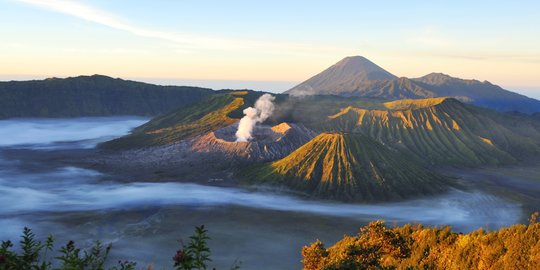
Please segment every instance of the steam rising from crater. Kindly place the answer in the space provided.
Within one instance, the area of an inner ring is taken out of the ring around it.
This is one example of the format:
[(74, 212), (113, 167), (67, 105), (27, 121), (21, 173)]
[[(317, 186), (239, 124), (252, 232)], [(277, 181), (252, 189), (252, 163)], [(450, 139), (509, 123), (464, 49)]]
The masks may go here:
[(246, 142), (252, 138), (252, 133), (254, 128), (256, 124), (264, 122), (267, 118), (271, 116), (274, 110), (274, 106), (273, 102), (275, 99), (275, 97), (269, 94), (263, 94), (255, 103), (255, 108), (251, 107), (246, 108), (243, 112), (245, 116), (240, 120), (237, 132), (236, 133), (237, 142)]

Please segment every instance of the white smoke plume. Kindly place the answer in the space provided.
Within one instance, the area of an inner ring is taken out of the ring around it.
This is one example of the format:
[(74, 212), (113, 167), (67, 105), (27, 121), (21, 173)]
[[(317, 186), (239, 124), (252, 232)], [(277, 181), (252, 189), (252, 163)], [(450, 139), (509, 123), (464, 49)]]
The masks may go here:
[(274, 110), (274, 106), (273, 102), (275, 99), (275, 97), (269, 94), (263, 94), (255, 103), (255, 108), (251, 107), (246, 108), (243, 112), (245, 116), (240, 120), (237, 132), (236, 133), (237, 142), (245, 142), (249, 141), (252, 137), (252, 133), (254, 128), (257, 123), (261, 123), (265, 121), (269, 117), (270, 117)]

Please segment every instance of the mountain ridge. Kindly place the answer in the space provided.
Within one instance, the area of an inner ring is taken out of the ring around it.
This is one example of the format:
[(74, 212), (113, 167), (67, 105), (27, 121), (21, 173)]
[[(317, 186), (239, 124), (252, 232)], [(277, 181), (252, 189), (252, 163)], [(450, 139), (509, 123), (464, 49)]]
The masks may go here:
[[(467, 80), (453, 77), (443, 73), (433, 73), (417, 78), (396, 77), (362, 56), (348, 57), (285, 92), (287, 94), (299, 96), (306, 95), (338, 95), (347, 96), (378, 97), (393, 100), (407, 98), (417, 99), (448, 96), (456, 98), (464, 102), (501, 111), (516, 111), (531, 114), (540, 111), (540, 101), (502, 88), (487, 81)], [(390, 75), (371, 79), (364, 75), (373, 71)], [(345, 65), (352, 59), (366, 65)]]
[[(211, 179), (229, 179), (252, 185), (282, 185), (314, 197), (350, 201), (373, 201), (398, 200), (409, 196), (435, 194), (446, 187), (440, 175), (436, 175), (429, 170), (447, 166), (468, 167), (512, 165), (540, 155), (540, 122), (535, 117), (517, 113), (509, 114), (465, 104), (455, 98), (447, 97), (387, 101), (379, 99), (354, 97), (316, 96), (297, 98), (286, 95), (276, 95), (274, 113), (266, 122), (256, 126), (253, 131), (253, 139), (249, 142), (236, 142), (235, 134), (243, 109), (253, 105), (262, 93), (246, 91), (230, 91), (210, 96), (197, 103), (157, 117), (134, 130), (128, 135), (100, 144), (101, 150), (117, 150), (120, 156), (134, 155), (151, 162), (148, 171), (165, 171), (172, 169), (175, 175), (212, 175)], [(409, 183), (403, 188), (400, 183)], [(384, 179), (376, 183), (373, 179)]]
[(50, 78), (43, 80), (19, 81), (8, 81), (0, 82), (0, 118), (23, 117), (69, 117), (127, 115), (153, 116), (165, 113), (177, 108), (197, 102), (204, 97), (214, 93), (213, 89), (195, 87), (177, 86), (162, 86), (110, 77), (102, 75), (93, 75), (62, 78)]
[(144, 147), (149, 147), (174, 143), (182, 140), (189, 139), (199, 135), (225, 127), (234, 123), (239, 120), (229, 117), (230, 113), (241, 108), (244, 104), (244, 98), (229, 94), (217, 94), (205, 98), (199, 103), (175, 110), (167, 114), (161, 115), (142, 125), (136, 128), (129, 134), (103, 143), (99, 145), (100, 148), (114, 150)]
[(540, 151), (539, 131), (530, 129), (525, 132), (513, 129), (508, 122), (502, 124), (502, 116), (493, 118), (486, 112), (469, 105), (464, 104), (453, 98), (432, 98), (420, 100), (400, 100), (383, 103), (386, 109), (366, 109), (349, 106), (340, 110), (337, 114), (329, 115), (327, 121), (321, 121), (317, 130), (343, 132), (354, 132), (366, 135), (390, 147), (404, 151), (413, 157), (436, 164), (475, 166), (486, 164), (512, 164), (528, 155), (537, 155)]

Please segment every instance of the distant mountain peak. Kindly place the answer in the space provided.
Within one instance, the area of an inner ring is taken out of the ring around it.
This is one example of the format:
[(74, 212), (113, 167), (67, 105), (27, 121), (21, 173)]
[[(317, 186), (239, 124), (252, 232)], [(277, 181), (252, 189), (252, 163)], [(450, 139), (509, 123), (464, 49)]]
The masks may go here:
[(381, 80), (394, 79), (398, 77), (390, 73), (366, 58), (362, 56), (350, 56), (346, 57), (329, 68), (327, 71), (339, 71), (343, 73), (340, 75), (347, 75), (358, 76), (362, 77), (362, 79), (370, 81), (373, 80)]
[(433, 72), (428, 74), (422, 77), (427, 78), (434, 78), (449, 79), (453, 79), (456, 77), (453, 77), (447, 74), (440, 72)]
[(375, 81), (396, 79), (397, 77), (364, 57), (360, 56), (350, 56), (344, 58), (327, 69), (286, 92), (293, 95), (312, 95), (328, 93), (339, 94), (356, 90), (364, 85)]
[(94, 74), (87, 77), (102, 78), (113, 78), (111, 77), (106, 75), (98, 74)]
[(287, 94), (299, 96), (306, 95), (328, 95), (351, 96), (374, 97), (392, 100), (401, 99), (416, 99), (438, 97), (453, 97), (464, 102), (501, 111), (518, 111), (528, 113), (538, 112), (540, 108), (540, 101), (506, 90), (485, 80), (467, 79), (456, 78), (444, 73), (431, 73), (419, 78), (409, 79), (405, 77), (399, 78), (362, 56), (349, 56), (341, 60), (320, 73), (285, 92)]
[(340, 67), (345, 69), (359, 73), (364, 72), (383, 71), (387, 72), (386, 71), (368, 59), (362, 56), (348, 56), (343, 59), (335, 64), (333, 67)]
[(115, 78), (109, 76), (98, 74), (95, 74), (91, 75), (83, 75), (75, 77), (72, 78), (85, 78), (101, 80), (114, 80)]
[(453, 77), (447, 74), (433, 72), (422, 77), (413, 79), (415, 81), (421, 82), (426, 84), (438, 86), (451, 83), (474, 84), (491, 84), (491, 83), (487, 81), (483, 81), (483, 82), (473, 79), (463, 79), (455, 77)]
[(442, 85), (450, 82), (463, 81), (462, 79), (456, 78), (444, 73), (441, 73), (433, 72), (421, 77), (413, 79), (413, 80), (417, 81), (431, 85)]
[(438, 77), (451, 78), (455, 78), (447, 74), (440, 72), (433, 72), (431, 73), (430, 73), (424, 76), (425, 77)]

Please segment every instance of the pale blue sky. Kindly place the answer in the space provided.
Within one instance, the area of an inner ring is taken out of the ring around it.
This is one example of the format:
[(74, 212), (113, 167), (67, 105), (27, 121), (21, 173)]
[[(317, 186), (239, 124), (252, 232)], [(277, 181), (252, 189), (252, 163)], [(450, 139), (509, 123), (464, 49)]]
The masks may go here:
[(241, 88), (256, 87), (262, 90), (282, 91), (349, 55), (363, 55), (398, 76), (417, 77), (433, 72), (443, 72), (457, 77), (487, 80), (504, 87), (540, 99), (540, 1), (244, 1), (203, 1), (45, 0), (0, 0), (0, 80), (55, 76), (61, 77), (96, 73), (119, 77), (166, 83), (182, 83)]

